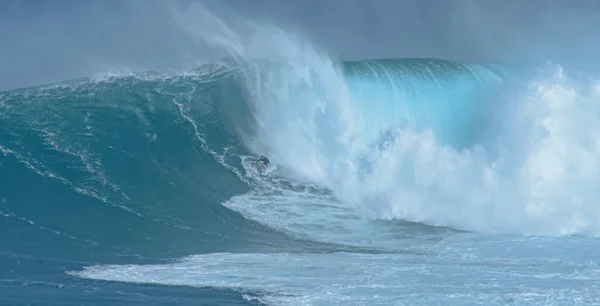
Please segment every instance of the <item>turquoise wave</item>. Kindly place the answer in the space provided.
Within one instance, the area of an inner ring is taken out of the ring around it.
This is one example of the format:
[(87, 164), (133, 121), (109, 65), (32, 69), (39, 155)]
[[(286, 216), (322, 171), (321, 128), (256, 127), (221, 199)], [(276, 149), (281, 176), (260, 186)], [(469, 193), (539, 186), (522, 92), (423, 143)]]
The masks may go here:
[[(72, 263), (71, 268), (103, 262), (119, 263), (146, 262), (192, 254), (222, 252), (245, 252), (277, 250), (350, 251), (356, 248), (311, 241), (245, 218), (241, 214), (222, 205), (230, 197), (250, 191), (258, 183), (247, 175), (240, 157), (255, 155), (244, 143), (244, 137), (254, 134), (256, 129), (256, 96), (252, 96), (252, 84), (247, 72), (258, 67), (264, 71), (283, 63), (237, 65), (230, 63), (203, 66), (187, 74), (162, 74), (158, 72), (97, 80), (83, 79), (55, 84), (0, 92), (0, 225), (2, 236), (2, 256), (20, 257), (24, 275), (40, 268), (40, 260)], [(364, 136), (375, 144), (389, 128), (408, 126), (418, 129), (433, 128), (438, 137), (455, 146), (468, 146), (479, 138), (476, 126), (486, 119), (484, 115), (496, 90), (508, 72), (496, 65), (468, 64), (431, 59), (403, 59), (348, 62), (335, 64), (349, 92), (352, 105), (361, 114)], [(64, 266), (58, 265), (51, 268), (63, 278)], [(15, 269), (7, 266), (0, 271)], [(319, 86), (307, 87), (317, 91)]]
[(364, 121), (363, 131), (371, 142), (376, 142), (381, 132), (393, 127), (409, 127), (416, 130), (431, 128), (440, 142), (445, 142), (458, 148), (466, 147), (483, 140), (486, 124), (493, 115), (494, 104), (505, 80), (512, 71), (498, 64), (475, 64), (433, 59), (397, 59), (348, 62), (341, 66), (354, 104)]

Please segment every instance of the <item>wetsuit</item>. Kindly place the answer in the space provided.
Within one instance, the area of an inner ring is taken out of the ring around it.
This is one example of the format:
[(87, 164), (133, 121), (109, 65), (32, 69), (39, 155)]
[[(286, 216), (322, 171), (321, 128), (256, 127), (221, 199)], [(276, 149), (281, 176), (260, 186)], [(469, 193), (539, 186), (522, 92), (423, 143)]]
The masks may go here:
[(262, 162), (264, 165), (269, 166), (270, 162), (269, 159), (263, 156), (261, 156), (261, 159), (260, 157), (259, 162)]

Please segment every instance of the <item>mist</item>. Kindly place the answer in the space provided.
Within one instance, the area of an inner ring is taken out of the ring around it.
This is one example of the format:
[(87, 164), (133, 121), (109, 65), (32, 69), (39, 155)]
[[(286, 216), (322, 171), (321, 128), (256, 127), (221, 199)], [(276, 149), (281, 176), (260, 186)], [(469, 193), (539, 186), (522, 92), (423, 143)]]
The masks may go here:
[[(351, 60), (377, 58), (427, 57), (475, 62), (488, 61), (541, 65), (549, 61), (582, 69), (600, 69), (596, 57), (600, 50), (596, 37), (600, 22), (600, 2), (592, 0), (570, 1), (487, 1), (381, 0), (372, 2), (356, 0), (334, 1), (305, 0), (207, 1), (70, 1), (9, 1), (0, 2), (0, 90), (50, 83), (75, 78), (158, 69), (185, 69), (206, 61), (228, 55), (224, 50), (203, 42), (183, 28), (178, 18), (182, 14), (204, 18), (199, 10), (203, 8), (220, 17), (228, 27), (245, 37), (251, 35), (239, 20), (271, 24), (300, 35), (336, 60)], [(194, 30), (216, 35), (217, 29), (206, 22), (203, 27)]]

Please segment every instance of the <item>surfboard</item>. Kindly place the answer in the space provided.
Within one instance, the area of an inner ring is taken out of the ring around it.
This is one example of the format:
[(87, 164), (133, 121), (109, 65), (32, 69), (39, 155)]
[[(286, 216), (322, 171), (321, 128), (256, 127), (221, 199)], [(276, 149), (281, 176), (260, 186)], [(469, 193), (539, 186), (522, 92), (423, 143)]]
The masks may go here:
[(267, 169), (263, 168), (262, 164), (256, 164), (257, 169), (260, 174), (264, 176), (268, 176), (271, 172), (275, 170), (274, 166), (275, 165), (271, 164), (266, 168)]
[(258, 171), (261, 175), (266, 176), (268, 173), (269, 167), (268, 167), (265, 169), (262, 164), (258, 164), (257, 162), (256, 166)]

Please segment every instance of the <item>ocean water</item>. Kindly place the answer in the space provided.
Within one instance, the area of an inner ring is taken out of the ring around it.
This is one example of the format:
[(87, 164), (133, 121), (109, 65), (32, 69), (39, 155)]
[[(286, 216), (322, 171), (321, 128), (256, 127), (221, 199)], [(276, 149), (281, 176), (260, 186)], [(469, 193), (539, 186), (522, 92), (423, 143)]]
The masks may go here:
[[(182, 72), (160, 71), (75, 80), (0, 92), (0, 305), (463, 305), (600, 305), (599, 223), (600, 135), (600, 84), (592, 77), (574, 76), (557, 64), (521, 70), (497, 63), (470, 63), (433, 59), (389, 59), (340, 62), (296, 40), (278, 39), (278, 49), (258, 60), (253, 49), (219, 39), (233, 51), (230, 59), (202, 64)], [(265, 176), (255, 164), (259, 155), (267, 155), (274, 165)]]

